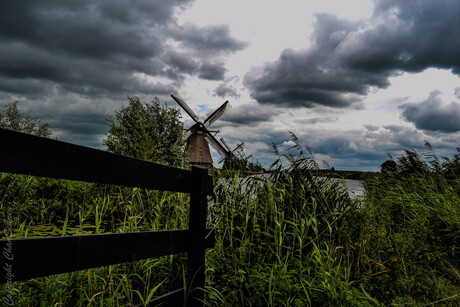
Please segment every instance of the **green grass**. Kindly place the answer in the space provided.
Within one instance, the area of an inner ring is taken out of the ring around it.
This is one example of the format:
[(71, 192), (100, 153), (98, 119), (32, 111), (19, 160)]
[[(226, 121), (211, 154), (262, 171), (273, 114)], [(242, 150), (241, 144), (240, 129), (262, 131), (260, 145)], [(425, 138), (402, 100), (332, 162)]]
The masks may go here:
[[(206, 285), (204, 289), (207, 306), (404, 306), (460, 305), (460, 280), (459, 257), (460, 235), (460, 181), (453, 171), (443, 172), (424, 167), (422, 172), (410, 172), (402, 164), (399, 172), (375, 176), (366, 182), (366, 196), (360, 199), (352, 199), (338, 184), (326, 178), (317, 179), (314, 175), (316, 165), (297, 143), (296, 155), (282, 155), (273, 165), (270, 175), (245, 177), (238, 172), (222, 175), (215, 170), (215, 195), (209, 203), (209, 227), (215, 228), (216, 246), (206, 252)], [(146, 190), (16, 175), (0, 174), (1, 227), (6, 227), (7, 207), (13, 208), (13, 233), (16, 238), (45, 236), (48, 228), (58, 235), (125, 232), (147, 230), (183, 229), (188, 227), (189, 196), (185, 194)], [(186, 255), (182, 254), (52, 276), (13, 283), (12, 294), (17, 306), (123, 306), (143, 303), (154, 297), (185, 285)], [(8, 287), (1, 285), (0, 296), (4, 297)]]

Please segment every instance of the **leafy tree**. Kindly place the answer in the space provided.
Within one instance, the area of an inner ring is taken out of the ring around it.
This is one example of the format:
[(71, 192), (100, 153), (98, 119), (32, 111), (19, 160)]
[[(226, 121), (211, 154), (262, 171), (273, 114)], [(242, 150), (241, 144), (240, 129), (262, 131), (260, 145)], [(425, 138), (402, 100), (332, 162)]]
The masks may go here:
[(128, 96), (129, 106), (122, 106), (120, 111), (115, 111), (115, 115), (108, 115), (107, 124), (111, 127), (103, 142), (109, 151), (120, 154), (154, 162), (177, 166), (183, 165), (184, 157), (185, 148), (183, 140), (183, 125), (180, 119), (180, 113), (178, 109), (170, 108), (165, 105), (161, 105), (159, 100), (156, 96), (151, 104), (141, 102), (137, 96)]
[(397, 168), (397, 163), (393, 160), (386, 160), (386, 161), (382, 163), (381, 168), (382, 173), (385, 173), (396, 172)]
[(43, 137), (50, 137), (52, 134), (48, 123), (40, 121), (35, 117), (28, 115), (21, 114), (17, 107), (18, 101), (9, 102), (0, 109), (0, 128), (4, 128), (17, 131), (35, 135)]

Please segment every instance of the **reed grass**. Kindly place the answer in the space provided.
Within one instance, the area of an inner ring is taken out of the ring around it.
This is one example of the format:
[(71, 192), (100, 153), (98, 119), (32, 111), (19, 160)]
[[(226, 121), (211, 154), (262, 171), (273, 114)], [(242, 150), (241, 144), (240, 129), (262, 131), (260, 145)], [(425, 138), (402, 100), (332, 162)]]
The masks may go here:
[[(209, 203), (209, 227), (215, 228), (216, 246), (206, 251), (206, 287), (195, 291), (205, 291), (205, 306), (397, 306), (460, 305), (460, 280), (459, 258), (460, 234), (460, 181), (451, 165), (448, 172), (425, 164), (422, 172), (408, 172), (409, 167), (400, 167), (400, 172), (376, 176), (366, 183), (366, 196), (355, 200), (335, 181), (313, 176), (316, 166), (308, 149), (297, 142), (289, 154), (280, 154), (270, 173), (263, 175), (245, 175), (213, 172), (215, 184), (214, 194)], [(14, 213), (13, 229), (15, 238), (45, 236), (40, 227), (54, 225), (59, 235), (124, 232), (150, 230), (183, 229), (188, 228), (189, 195), (120, 187), (1, 173), (0, 178), (0, 204), (2, 214), (6, 214), (6, 206), (12, 206)], [(185, 286), (186, 255), (181, 254), (57, 275), (13, 283), (14, 302), (19, 306), (126, 306), (145, 303), (154, 297)], [(400, 162), (422, 165), (411, 158)], [(0, 296), (6, 295), (6, 287), (1, 285)]]

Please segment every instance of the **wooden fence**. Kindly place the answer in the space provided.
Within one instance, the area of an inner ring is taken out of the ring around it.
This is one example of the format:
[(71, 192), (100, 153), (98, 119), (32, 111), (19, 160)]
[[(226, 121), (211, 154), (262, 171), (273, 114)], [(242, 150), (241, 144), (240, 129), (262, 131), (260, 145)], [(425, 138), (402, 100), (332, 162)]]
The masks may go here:
[[(99, 150), (17, 132), (0, 128), (0, 172), (22, 174), (132, 187), (178, 192), (190, 193), (190, 206), (189, 229), (165, 231), (124, 233), (25, 239), (8, 239), (0, 240), (0, 249), (3, 253), (1, 263), (0, 284), (73, 271), (134, 261), (178, 253), (187, 253), (188, 259), (187, 288), (192, 289), (204, 286), (205, 249), (214, 246), (214, 237), (212, 232), (206, 228), (207, 206), (207, 196), (212, 193), (212, 179), (205, 168), (194, 166), (191, 171), (148, 162)], [(152, 300), (148, 306), (180, 306), (185, 303), (189, 306), (202, 306), (203, 291), (194, 291), (186, 303), (184, 289), (179, 289)]]

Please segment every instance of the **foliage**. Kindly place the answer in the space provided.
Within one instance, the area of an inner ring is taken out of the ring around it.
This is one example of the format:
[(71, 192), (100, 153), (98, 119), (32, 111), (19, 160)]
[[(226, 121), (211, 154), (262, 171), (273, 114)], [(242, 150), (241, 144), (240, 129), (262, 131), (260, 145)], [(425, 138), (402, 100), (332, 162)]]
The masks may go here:
[(128, 96), (129, 106), (121, 106), (121, 110), (115, 112), (115, 115), (110, 115), (107, 120), (110, 130), (103, 142), (109, 151), (116, 153), (154, 162), (177, 166), (181, 166), (184, 162), (184, 144), (182, 140), (183, 134), (183, 125), (180, 119), (180, 113), (178, 109), (168, 107), (160, 104), (159, 99), (155, 97), (151, 104), (143, 103), (135, 96)]
[(421, 155), (413, 149), (409, 150), (404, 150), (404, 154), (397, 158), (397, 162), (393, 160), (389, 160), (383, 163), (386, 164), (391, 163), (393, 168), (392, 173), (400, 175), (417, 174), (442, 174), (450, 176), (451, 178), (455, 178), (460, 175), (460, 147), (457, 147), (457, 153), (454, 154), (452, 158), (446, 157), (442, 157), (442, 161), (438, 158), (429, 142), (425, 141), (425, 145), (429, 151)]
[(458, 273), (460, 234), (460, 180), (448, 180), (441, 174), (432, 173), (423, 175), (389, 176), (377, 177), (367, 183), (367, 197), (363, 207), (349, 215), (342, 227), (343, 235), (341, 239), (347, 253), (354, 260), (353, 273), (371, 295), (385, 304), (408, 302), (416, 304), (427, 304), (451, 297), (458, 303), (460, 299), (454, 295), (460, 290), (460, 277)]
[(17, 131), (35, 135), (43, 137), (50, 137), (52, 133), (49, 127), (49, 124), (41, 121), (36, 118), (29, 115), (25, 115), (20, 112), (17, 107), (18, 101), (14, 101), (8, 103), (0, 109), (0, 128), (4, 128)]
[[(366, 196), (361, 199), (351, 199), (338, 182), (316, 176), (317, 166), (309, 150), (294, 137), (295, 145), (288, 154), (279, 153), (269, 173), (246, 175), (237, 172), (227, 173), (227, 177), (222, 177), (218, 170), (214, 170), (215, 194), (209, 205), (209, 225), (215, 229), (216, 246), (206, 252), (205, 306), (325, 306), (442, 305), (455, 306), (460, 304), (460, 279), (459, 258), (460, 234), (460, 179), (450, 171), (457, 154), (448, 163), (440, 162), (438, 167), (426, 160), (423, 172), (406, 173), (407, 166), (397, 168), (397, 173), (377, 174), (366, 183)], [(0, 179), (0, 197), (1, 213), (5, 214), (6, 204), (14, 209), (13, 235), (17, 238), (50, 236), (49, 230), (43, 231), (43, 227), (52, 225), (66, 235), (188, 228), (188, 212), (190, 200), (187, 194), (156, 191), (8, 174), (1, 174)], [(182, 254), (34, 279), (12, 284), (16, 305), (35, 304), (45, 306), (126, 306), (144, 303), (147, 299), (184, 286), (186, 256)], [(399, 159), (410, 165), (420, 165), (412, 155), (411, 160)], [(7, 291), (2, 284), (0, 297)]]
[(381, 166), (381, 172), (383, 173), (387, 173), (396, 172), (397, 168), (397, 163), (393, 160), (386, 160)]

